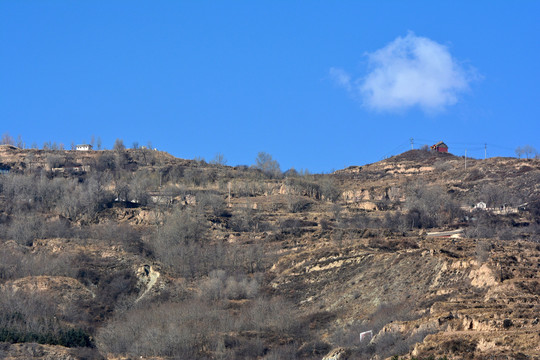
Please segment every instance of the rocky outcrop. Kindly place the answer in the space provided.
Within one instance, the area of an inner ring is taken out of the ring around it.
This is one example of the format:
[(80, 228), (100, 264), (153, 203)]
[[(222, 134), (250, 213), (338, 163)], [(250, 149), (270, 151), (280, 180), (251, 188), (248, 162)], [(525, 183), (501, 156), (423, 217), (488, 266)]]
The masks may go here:
[(344, 348), (336, 348), (331, 351), (325, 356), (324, 356), (322, 360), (348, 360), (351, 354), (351, 350)]

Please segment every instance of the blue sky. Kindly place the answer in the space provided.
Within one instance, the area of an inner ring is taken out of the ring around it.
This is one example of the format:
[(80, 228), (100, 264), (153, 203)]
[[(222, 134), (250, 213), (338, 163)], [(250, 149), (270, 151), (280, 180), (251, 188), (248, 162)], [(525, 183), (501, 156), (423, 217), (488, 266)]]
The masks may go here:
[(22, 137), (27, 145), (52, 141), (65, 144), (90, 142), (91, 136), (100, 137), (104, 146), (110, 148), (118, 137), (127, 145), (148, 143), (181, 158), (201, 157), (211, 161), (216, 153), (223, 153), (229, 165), (252, 164), (259, 150), (271, 154), (284, 169), (293, 168), (321, 172), (374, 162), (409, 149), (411, 136), (417, 147), (444, 139), (453, 154), (483, 157), (486, 143), (489, 156), (514, 156), (514, 148), (528, 144), (540, 150), (540, 29), (538, 1), (372, 1), (219, 1), (6, 1), (0, 1), (0, 132)]

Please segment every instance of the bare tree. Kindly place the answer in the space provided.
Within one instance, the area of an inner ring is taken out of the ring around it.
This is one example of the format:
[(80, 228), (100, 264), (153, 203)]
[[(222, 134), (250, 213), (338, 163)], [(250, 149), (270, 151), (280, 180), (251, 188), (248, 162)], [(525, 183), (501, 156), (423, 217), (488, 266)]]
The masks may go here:
[(221, 216), (225, 212), (226, 206), (225, 201), (220, 195), (216, 194), (203, 192), (197, 195), (197, 204), (201, 211), (207, 209), (211, 211), (213, 215), (217, 216)]
[(279, 176), (281, 173), (280, 165), (277, 161), (273, 159), (271, 155), (265, 152), (259, 152), (255, 160), (255, 168), (260, 170), (267, 175), (272, 177), (275, 176)]
[(507, 188), (505, 186), (492, 184), (485, 184), (481, 189), (480, 193), (481, 197), (486, 203), (488, 207), (497, 207), (502, 206), (506, 204), (519, 203), (520, 199), (516, 199), (516, 196)]
[(528, 160), (530, 157), (534, 157), (537, 151), (536, 150), (533, 146), (529, 145), (525, 145), (522, 149), (523, 152), (526, 156)]
[(25, 145), (20, 134), (19, 136), (18, 134), (17, 139), (16, 146), (21, 149), (24, 149), (25, 147)]
[(113, 149), (113, 150), (118, 151), (124, 151), (126, 149), (124, 144), (123, 141), (123, 140), (117, 138), (114, 144)]
[(227, 161), (223, 154), (218, 152), (210, 162), (210, 164), (217, 165), (226, 165)]
[(324, 177), (320, 183), (320, 188), (322, 197), (326, 200), (329, 201), (333, 202), (337, 201), (341, 194), (341, 192), (337, 186), (336, 186), (334, 181), (333, 178), (329, 177)]
[(150, 186), (151, 181), (148, 175), (146, 174), (137, 173), (131, 180), (129, 186), (129, 199), (133, 200), (142, 205), (147, 205), (150, 199), (150, 197), (147, 191)]
[(454, 201), (444, 189), (438, 186), (428, 186), (421, 181), (419, 181), (410, 185), (406, 190), (407, 194), (405, 204), (408, 211), (406, 218), (408, 228), (427, 228), (439, 226), (449, 223), (458, 217), (461, 211), (458, 204)]
[(193, 277), (200, 274), (204, 265), (201, 261), (201, 253), (206, 249), (202, 246), (208, 227), (206, 221), (197, 212), (189, 210), (177, 210), (166, 218), (163, 226), (157, 229), (153, 243), (154, 251), (160, 260), (174, 271), (186, 276)]
[(15, 141), (11, 135), (10, 136), (9, 132), (5, 132), (2, 136), (1, 143), (3, 145), (15, 145)]

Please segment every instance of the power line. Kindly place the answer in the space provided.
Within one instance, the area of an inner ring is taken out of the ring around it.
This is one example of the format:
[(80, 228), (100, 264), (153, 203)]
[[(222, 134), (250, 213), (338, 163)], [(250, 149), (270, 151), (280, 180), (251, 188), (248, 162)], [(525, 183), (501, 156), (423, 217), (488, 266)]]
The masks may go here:
[(407, 143), (403, 143), (397, 146), (396, 147), (385, 154), (384, 153), (383, 158), (387, 158), (387, 157), (392, 155), (396, 153), (396, 151), (402, 149), (406, 149)]

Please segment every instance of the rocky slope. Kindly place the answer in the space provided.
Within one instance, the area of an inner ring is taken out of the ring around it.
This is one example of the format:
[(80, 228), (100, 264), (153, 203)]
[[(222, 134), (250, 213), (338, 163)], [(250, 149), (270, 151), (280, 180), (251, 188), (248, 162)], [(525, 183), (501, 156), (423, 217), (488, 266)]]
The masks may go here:
[[(0, 250), (0, 305), (2, 309), (0, 355), (6, 358), (183, 358), (322, 358), (328, 354), (349, 358), (381, 359), (396, 355), (422, 358), (447, 356), (452, 359), (534, 359), (540, 357), (540, 250), (539, 239), (540, 161), (511, 159), (468, 160), (466, 170), (462, 157), (414, 150), (378, 163), (344, 169), (330, 175), (271, 177), (256, 169), (210, 165), (147, 150), (86, 152), (22, 150), (0, 145), (0, 168), (11, 170), (1, 179)], [(95, 188), (108, 196), (96, 196), (93, 211), (75, 211), (65, 203), (71, 198), (86, 204)], [(435, 230), (462, 229), (459, 237), (427, 235)], [(470, 211), (478, 201), (489, 203), (487, 211)], [(372, 331), (361, 342), (360, 333)], [(501, 205), (514, 211), (500, 212)], [(63, 199), (47, 198), (47, 192)]]

